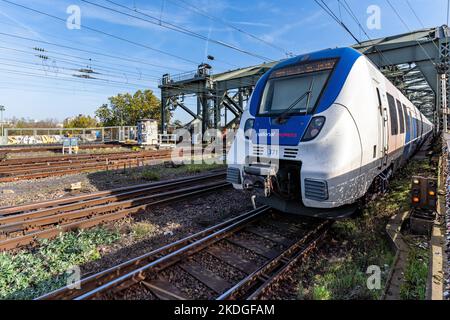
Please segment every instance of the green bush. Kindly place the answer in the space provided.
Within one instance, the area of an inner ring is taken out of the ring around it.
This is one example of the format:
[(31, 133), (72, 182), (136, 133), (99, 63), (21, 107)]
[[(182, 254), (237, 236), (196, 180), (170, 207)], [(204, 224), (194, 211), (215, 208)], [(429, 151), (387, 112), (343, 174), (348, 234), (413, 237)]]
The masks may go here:
[(331, 292), (324, 286), (315, 286), (313, 292), (313, 299), (316, 300), (330, 300), (331, 296)]
[(23, 251), (16, 253), (0, 253), (0, 299), (31, 299), (56, 289), (66, 284), (67, 278), (70, 275), (65, 272), (70, 268), (100, 258), (99, 246), (112, 244), (120, 238), (118, 233), (104, 229), (99, 227), (94, 229), (83, 231), (63, 233), (55, 239), (51, 240), (41, 240), (38, 248), (31, 252), (27, 251)]
[(142, 177), (144, 180), (151, 181), (159, 181), (161, 178), (161, 174), (155, 171), (147, 170), (142, 173)]

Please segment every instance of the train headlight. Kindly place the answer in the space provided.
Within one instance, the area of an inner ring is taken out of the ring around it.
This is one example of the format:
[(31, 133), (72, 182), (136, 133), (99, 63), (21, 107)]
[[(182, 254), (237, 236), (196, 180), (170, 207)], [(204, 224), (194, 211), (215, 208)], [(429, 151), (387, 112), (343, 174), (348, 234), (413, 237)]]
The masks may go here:
[(254, 126), (255, 119), (248, 119), (245, 124), (244, 127), (244, 134), (246, 139), (251, 139), (252, 133)]
[(302, 141), (310, 141), (317, 137), (317, 136), (321, 131), (325, 123), (325, 117), (320, 116), (318, 117), (314, 117), (311, 121), (302, 139)]

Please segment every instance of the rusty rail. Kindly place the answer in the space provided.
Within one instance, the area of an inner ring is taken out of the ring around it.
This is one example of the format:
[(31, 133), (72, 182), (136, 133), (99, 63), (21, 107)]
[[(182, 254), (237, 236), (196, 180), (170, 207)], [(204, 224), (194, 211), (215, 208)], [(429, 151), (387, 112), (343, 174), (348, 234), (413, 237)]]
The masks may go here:
[[(166, 280), (160, 277), (161, 272), (175, 266), (179, 266), (217, 294), (216, 299), (236, 299), (255, 298), (268, 286), (279, 277), (282, 272), (300, 258), (306, 256), (319, 242), (323, 237), (330, 226), (332, 222), (310, 219), (304, 223), (308, 230), (295, 241), (288, 241), (282, 234), (296, 232), (298, 225), (294, 228), (288, 222), (285, 230), (275, 234), (255, 231), (258, 223), (264, 223), (269, 220), (268, 214), (273, 213), (269, 207), (261, 207), (202, 231), (198, 233), (93, 275), (81, 280), (80, 289), (62, 288), (43, 296), (37, 299), (72, 299), (79, 300), (103, 298), (119, 295), (124, 291), (135, 286), (142, 286), (151, 292), (158, 299), (190, 299)], [(207, 276), (212, 271), (204, 270), (193, 270), (189, 268), (189, 264), (193, 257), (203, 252), (210, 253), (227, 265), (240, 270), (246, 269), (246, 276), (236, 284), (226, 284), (221, 275)], [(250, 250), (265, 258), (265, 262), (261, 265), (253, 265), (240, 259), (234, 254), (220, 253), (215, 245), (224, 241), (239, 246), (244, 246), (246, 250)], [(279, 241), (279, 245), (283, 244), (281, 249), (275, 252), (264, 251), (257, 242), (254, 248), (247, 246), (232, 239), (241, 232), (253, 232), (260, 237), (258, 241)]]
[(0, 162), (0, 182), (10, 182), (20, 180), (34, 179), (52, 176), (59, 176), (74, 173), (104, 170), (120, 169), (126, 167), (136, 167), (141, 166), (155, 160), (170, 160), (171, 153), (168, 149), (163, 151), (121, 153), (97, 155), (82, 155), (70, 157), (58, 157), (26, 159), (16, 159)]
[(47, 208), (58, 208), (58, 210), (64, 209), (63, 205), (86, 203), (85, 201), (114, 195), (120, 195), (120, 194), (134, 191), (151, 190), (155, 191), (155, 188), (163, 188), (184, 183), (193, 183), (193, 182), (215, 177), (219, 178), (224, 176), (225, 172), (222, 170), (212, 170), (212, 171), (199, 175), (188, 177), (177, 178), (168, 180), (129, 186), (85, 194), (77, 196), (66, 197), (48, 201), (37, 202), (16, 206), (0, 207), (0, 218), (11, 215), (15, 215), (20, 213), (24, 213)]
[[(61, 151), (63, 145), (41, 145), (35, 146), (31, 145), (27, 146), (21, 145), (23, 146), (4, 146), (0, 147), (0, 156), (4, 154), (15, 153), (27, 153), (47, 151)], [(122, 146), (120, 143), (94, 143), (92, 144), (80, 144), (79, 147), (81, 149), (97, 149), (114, 148), (118, 148)]]
[(0, 209), (0, 250), (9, 250), (35, 243), (37, 239), (54, 237), (63, 232), (80, 228), (86, 228), (107, 222), (114, 221), (139, 212), (156, 205), (179, 200), (192, 196), (196, 196), (221, 189), (230, 185), (223, 180), (225, 173), (219, 172), (209, 174), (188, 178), (178, 179), (152, 185), (148, 184), (137, 187), (124, 188), (77, 197), (62, 199), (35, 204), (19, 206), (15, 212), (13, 207)]

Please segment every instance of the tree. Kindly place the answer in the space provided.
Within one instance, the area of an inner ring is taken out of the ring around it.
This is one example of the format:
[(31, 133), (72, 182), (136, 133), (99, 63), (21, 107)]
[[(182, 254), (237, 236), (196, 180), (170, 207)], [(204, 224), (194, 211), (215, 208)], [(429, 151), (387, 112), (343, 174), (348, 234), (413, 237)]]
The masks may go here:
[[(104, 104), (96, 110), (96, 116), (100, 119), (102, 126), (135, 126), (138, 120), (149, 118), (157, 120), (160, 120), (160, 100), (155, 96), (151, 90), (140, 91), (140, 90), (132, 95), (128, 93), (124, 94), (119, 94), (116, 96), (108, 98), (110, 104)], [(168, 112), (168, 118), (170, 115)]]
[(37, 120), (21, 118), (20, 119), (13, 117), (10, 121), (12, 127), (19, 128), (56, 128), (59, 124), (58, 120), (54, 119)]
[(93, 117), (80, 114), (74, 118), (70, 118), (65, 120), (64, 123), (64, 127), (67, 128), (93, 128), (98, 126), (97, 120)]

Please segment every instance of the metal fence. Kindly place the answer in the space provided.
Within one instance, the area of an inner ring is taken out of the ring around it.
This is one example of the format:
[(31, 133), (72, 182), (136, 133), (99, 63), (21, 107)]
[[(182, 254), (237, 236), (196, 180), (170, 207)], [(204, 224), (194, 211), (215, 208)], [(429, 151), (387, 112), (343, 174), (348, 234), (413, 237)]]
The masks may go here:
[(109, 127), (87, 128), (9, 128), (5, 128), (3, 137), (0, 137), (0, 145), (25, 145), (48, 144), (62, 144), (65, 136), (78, 137), (80, 143), (98, 143), (134, 140), (136, 139), (137, 129), (135, 126), (124, 126), (122, 127)]

